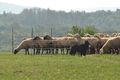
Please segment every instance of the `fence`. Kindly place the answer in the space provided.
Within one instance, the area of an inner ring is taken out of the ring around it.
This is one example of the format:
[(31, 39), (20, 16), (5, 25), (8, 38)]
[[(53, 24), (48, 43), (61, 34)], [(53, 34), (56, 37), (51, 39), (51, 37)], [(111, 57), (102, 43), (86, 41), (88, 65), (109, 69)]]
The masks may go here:
[[(31, 36), (16, 36), (14, 33), (14, 28), (12, 26), (12, 53), (14, 53), (14, 48), (17, 47), (22, 40), (23, 38), (27, 37), (28, 38), (33, 37), (33, 27), (32, 30)], [(21, 39), (20, 40), (20, 38), (21, 38)]]
[[(31, 36), (16, 36), (14, 33), (14, 28), (12, 26), (12, 53), (14, 53), (14, 48), (16, 48), (20, 43), (24, 37), (29, 38), (33, 38), (34, 37), (33, 28), (31, 28)], [(30, 51), (31, 49), (31, 52), (32, 54), (35, 48), (33, 45), (34, 45), (32, 41), (31, 43), (32, 47), (31, 47)], [(51, 37), (52, 35), (52, 28), (51, 30)], [(23, 51), (22, 49), (21, 51)], [(52, 39), (52, 41), (53, 41), (53, 40)], [(64, 42), (65, 42), (65, 41), (64, 40)], [(66, 44), (66, 46), (67, 46), (67, 45)], [(62, 50), (62, 47), (61, 48)], [(37, 49), (38, 49), (38, 48), (37, 47)]]

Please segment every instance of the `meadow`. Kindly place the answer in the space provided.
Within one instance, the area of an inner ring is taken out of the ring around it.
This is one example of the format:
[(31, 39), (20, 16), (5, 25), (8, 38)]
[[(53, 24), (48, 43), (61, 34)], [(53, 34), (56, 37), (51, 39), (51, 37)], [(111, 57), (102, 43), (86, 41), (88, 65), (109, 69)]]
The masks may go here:
[(96, 54), (88, 55), (84, 57), (79, 56), (61, 55), (24, 55), (23, 53), (19, 53), (15, 55), (9, 52), (0, 53), (0, 80), (119, 80), (120, 78), (120, 55), (112, 55), (108, 54), (100, 55)]

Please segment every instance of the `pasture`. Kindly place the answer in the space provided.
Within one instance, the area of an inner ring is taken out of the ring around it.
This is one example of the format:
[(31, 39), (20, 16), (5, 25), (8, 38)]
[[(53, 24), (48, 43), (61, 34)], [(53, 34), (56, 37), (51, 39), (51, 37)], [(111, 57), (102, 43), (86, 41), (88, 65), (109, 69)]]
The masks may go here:
[(119, 80), (120, 78), (120, 55), (112, 55), (108, 54), (100, 55), (96, 54), (88, 55), (84, 57), (79, 56), (61, 55), (24, 55), (24, 54), (19, 52), (19, 53), (15, 55), (11, 53), (5, 52), (7, 53), (0, 53), (0, 79), (3, 80)]

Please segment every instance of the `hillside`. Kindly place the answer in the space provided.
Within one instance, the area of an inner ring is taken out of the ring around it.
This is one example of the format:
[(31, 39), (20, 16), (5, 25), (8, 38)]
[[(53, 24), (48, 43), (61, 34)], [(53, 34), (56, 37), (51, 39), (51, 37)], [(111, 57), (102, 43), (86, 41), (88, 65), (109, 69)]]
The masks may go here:
[(23, 11), (23, 9), (28, 8), (28, 9), (32, 7), (22, 6), (21, 6), (13, 4), (0, 2), (0, 13), (1, 15), (4, 11), (7, 12), (11, 12), (17, 14)]
[(52, 30), (52, 36), (66, 36), (64, 35), (71, 32), (71, 30), (72, 26), (77, 25), (81, 27), (81, 28), (85, 28), (86, 26), (90, 25), (95, 29), (99, 31), (97, 32), (105, 33), (109, 34), (109, 35), (116, 32), (120, 32), (120, 9), (116, 9), (116, 11), (112, 11), (108, 10), (107, 11), (101, 10), (99, 10), (95, 12), (76, 11), (71, 10), (70, 12), (60, 11), (51, 10), (48, 8), (49, 9), (33, 8), (29, 8), (31, 9), (26, 9), (22, 10), (19, 14), (16, 14), (12, 12), (8, 12), (4, 11), (3, 14), (0, 14), (0, 46), (0, 51), (4, 51), (9, 50), (7, 51), (11, 50), (12, 36), (12, 26), (14, 30), (13, 31), (14, 35), (15, 45), (16, 46), (21, 42), (24, 37), (31, 37), (32, 32), (31, 30), (33, 27), (33, 32), (34, 32), (33, 36), (40, 35), (38, 36), (43, 36), (46, 34), (51, 34), (51, 28)]
[[(18, 14), (24, 10), (24, 9), (28, 8), (29, 9), (34, 7), (26, 6), (22, 6), (14, 4), (8, 3), (0, 2), (0, 14), (2, 14), (4, 10), (6, 12), (11, 12), (17, 14)], [(120, 7), (96, 7), (94, 8), (78, 8), (68, 9), (64, 11), (66, 12), (70, 12), (71, 10), (78, 11), (92, 12), (99, 11), (97, 10), (102, 10), (107, 11), (108, 10), (112, 11), (116, 11), (116, 9), (120, 9)], [(40, 8), (42, 7), (37, 7)]]

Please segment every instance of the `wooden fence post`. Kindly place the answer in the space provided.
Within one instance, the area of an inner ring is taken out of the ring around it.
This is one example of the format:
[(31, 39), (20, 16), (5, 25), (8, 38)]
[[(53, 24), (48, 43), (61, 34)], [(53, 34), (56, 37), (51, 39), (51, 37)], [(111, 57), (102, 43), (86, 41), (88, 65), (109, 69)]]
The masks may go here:
[(13, 31), (13, 26), (12, 28), (12, 53), (14, 53), (14, 42)]

